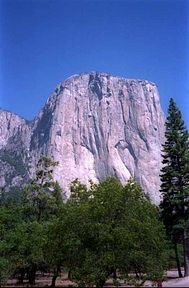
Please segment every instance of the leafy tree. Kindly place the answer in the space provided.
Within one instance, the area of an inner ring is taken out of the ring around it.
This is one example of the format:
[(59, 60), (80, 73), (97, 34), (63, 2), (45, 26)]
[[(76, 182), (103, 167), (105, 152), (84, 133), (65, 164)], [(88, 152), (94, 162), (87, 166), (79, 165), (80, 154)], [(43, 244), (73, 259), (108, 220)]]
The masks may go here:
[(7, 247), (7, 253), (12, 263), (14, 263), (14, 271), (23, 271), (28, 273), (29, 282), (31, 285), (35, 284), (35, 277), (37, 269), (40, 269), (44, 264), (44, 257), (43, 248), (46, 242), (46, 236), (44, 232), (44, 225), (35, 221), (29, 222), (23, 222), (17, 225), (13, 230), (9, 232), (7, 239), (8, 246)]
[[(58, 233), (57, 241), (54, 247), (58, 247), (58, 251), (55, 249), (54, 253), (59, 253), (60, 262), (71, 271), (71, 278), (83, 287), (93, 285), (97, 287), (102, 287), (111, 274), (116, 279), (116, 272), (119, 271), (119, 274), (127, 278), (130, 271), (135, 271), (140, 279), (145, 272), (152, 279), (158, 279), (162, 277), (165, 266), (165, 244), (163, 228), (158, 219), (158, 214), (156, 208), (147, 201), (143, 195), (141, 188), (131, 181), (124, 187), (115, 178), (110, 178), (97, 185), (91, 184), (89, 190), (77, 181), (73, 183), (77, 193), (72, 189), (74, 196), (69, 199), (66, 205), (62, 216), (53, 227), (55, 234)], [(77, 190), (81, 187), (80, 191)]]
[(166, 127), (165, 136), (166, 140), (163, 146), (163, 167), (161, 171), (161, 190), (163, 197), (163, 199), (160, 206), (163, 220), (167, 230), (167, 232), (171, 238), (174, 244), (178, 270), (180, 278), (182, 276), (177, 249), (177, 244), (182, 238), (184, 253), (184, 275), (189, 277), (189, 135), (182, 119), (182, 116), (173, 99), (171, 97), (168, 111), (168, 115), (166, 123)]
[[(6, 283), (11, 274), (11, 265), (10, 261), (6, 258), (2, 256), (0, 258), (0, 288), (1, 286), (1, 285)], [(1, 244), (0, 248), (1, 250), (3, 249), (2, 244), (1, 242)]]
[(90, 183), (89, 189), (76, 179), (71, 185), (71, 196), (67, 203), (62, 203), (61, 189), (57, 182), (54, 182), (52, 176), (53, 162), (45, 158), (39, 162), (36, 177), (25, 190), (22, 200), (18, 205), (6, 206), (3, 200), (3, 208), (0, 212), (3, 220), (3, 225), (0, 224), (1, 238), (0, 248), (3, 247), (3, 257), (0, 263), (2, 270), (0, 277), (5, 279), (10, 273), (8, 265), (12, 273), (16, 271), (20, 272), (20, 280), (23, 280), (24, 273), (28, 273), (30, 285), (34, 285), (36, 272), (45, 266), (53, 270), (52, 287), (55, 287), (56, 279), (62, 268), (69, 269), (71, 278), (81, 286), (97, 285), (95, 287), (102, 287), (109, 276), (113, 275), (115, 281), (117, 277), (117, 271), (119, 276), (129, 279), (129, 273), (135, 271), (139, 280), (144, 281), (144, 274), (151, 279), (158, 279), (162, 278), (165, 265), (165, 244), (163, 227), (158, 220), (157, 209), (145, 197), (140, 187), (131, 180), (123, 187), (119, 181), (113, 178), (109, 178), (98, 184)]
[[(61, 271), (63, 265), (65, 261), (64, 260), (64, 249), (60, 247), (64, 247), (64, 239), (61, 238), (62, 233), (60, 233), (59, 228), (60, 228), (58, 224), (60, 220), (61, 215), (64, 221), (65, 209), (65, 203), (63, 203), (62, 194), (61, 196), (62, 192), (60, 185), (56, 181), (55, 183), (53, 192), (53, 196), (55, 199), (55, 201), (57, 209), (55, 211), (55, 216), (51, 220), (46, 223), (46, 229), (45, 233), (47, 237), (47, 241), (44, 247), (45, 262), (53, 271), (53, 275), (51, 285), (52, 288), (56, 286), (56, 280)], [(45, 252), (48, 251), (48, 253)]]
[(100, 201), (105, 208), (106, 214), (102, 216), (102, 223), (104, 223), (104, 219), (107, 219), (107, 224), (112, 237), (112, 246), (109, 247), (112, 254), (112, 267), (114, 271), (118, 269), (120, 273), (122, 272), (127, 278), (130, 271), (135, 271), (138, 276), (139, 276), (145, 273), (152, 279), (162, 278), (166, 260), (164, 256), (166, 244), (164, 238), (163, 226), (159, 222), (156, 208), (146, 199), (142, 190), (136, 183), (131, 180), (123, 188), (118, 182), (116, 185), (116, 180), (112, 181), (112, 179), (108, 179), (100, 185), (100, 187), (97, 198), (104, 198)]
[(31, 182), (24, 190), (21, 197), (17, 198), (8, 197), (2, 192), (0, 196), (0, 216), (1, 220), (0, 227), (0, 248), (1, 256), (0, 265), (1, 269), (0, 278), (1, 282), (6, 280), (9, 276), (15, 273), (19, 274), (19, 282), (22, 283), (24, 278), (24, 273), (28, 275), (29, 282), (32, 286), (35, 282), (35, 277), (37, 269), (41, 269), (49, 264), (49, 269), (52, 267), (47, 259), (48, 254), (46, 249), (47, 245), (48, 228), (59, 216), (63, 202), (62, 203), (61, 189), (58, 183), (53, 180), (53, 168), (57, 163), (48, 158), (43, 156), (39, 161), (37, 165), (36, 177)]
[[(70, 197), (69, 201), (80, 203), (82, 201), (86, 201), (90, 197), (89, 190), (88, 190), (86, 185), (81, 183), (77, 177), (75, 180), (71, 182), (70, 189), (71, 194)], [(91, 184), (92, 186), (92, 181)]]
[[(42, 231), (40, 235), (41, 239), (41, 243), (39, 237), (39, 244), (43, 243), (44, 245), (40, 247), (39, 251), (41, 251), (41, 257), (35, 259), (34, 251), (37, 251), (37, 247), (32, 251), (31, 256), (34, 255), (34, 261), (30, 262), (29, 266), (31, 271), (31, 281), (35, 282), (35, 274), (36, 270), (42, 263), (46, 263), (49, 267), (54, 269), (55, 276), (57, 274), (54, 266), (55, 265), (51, 266), (52, 263), (48, 260), (48, 254), (46, 253), (47, 243), (49, 242), (46, 237), (50, 231), (49, 228), (59, 215), (60, 210), (63, 203), (61, 193), (62, 191), (58, 183), (54, 181), (53, 176), (53, 169), (58, 163), (54, 161), (47, 157), (43, 156), (39, 161), (37, 165), (36, 177), (31, 181), (31, 184), (26, 187), (23, 199), (23, 216), (25, 220), (33, 227), (34, 223), (36, 223), (36, 228), (41, 227)], [(54, 238), (52, 244), (56, 243), (56, 239)], [(34, 236), (35, 234), (35, 230), (33, 230)], [(38, 259), (38, 265), (36, 264)]]
[[(65, 227), (64, 222), (65, 224), (65, 205), (67, 205), (63, 203), (59, 211), (59, 216), (51, 221), (48, 222), (46, 228), (47, 241), (44, 247), (44, 249), (45, 261), (52, 271), (53, 269), (53, 275), (51, 285), (51, 287), (55, 287), (57, 278), (65, 264), (65, 255), (67, 255), (66, 247), (65, 243), (65, 239), (67, 240), (65, 236), (66, 232), (69, 228), (64, 229)], [(48, 251), (48, 253), (45, 252)]]
[(11, 260), (9, 256), (11, 256), (7, 252), (9, 245), (9, 243), (8, 238), (11, 231), (15, 229), (20, 222), (21, 220), (21, 210), (19, 205), (14, 200), (10, 199), (3, 199), (0, 203), (0, 285), (5, 283), (8, 278), (12, 275), (15, 268), (14, 264)]
[(51, 268), (50, 262), (46, 259), (48, 254), (46, 251), (47, 245), (48, 228), (59, 216), (62, 203), (61, 189), (58, 183), (53, 180), (53, 167), (59, 164), (44, 156), (39, 161), (37, 165), (36, 177), (31, 182), (28, 186), (25, 187), (21, 203), (22, 221), (16, 228), (10, 236), (9, 242), (14, 246), (14, 242), (18, 244), (11, 250), (16, 252), (12, 256), (12, 261), (19, 264), (17, 268), (18, 271), (26, 271), (29, 277), (29, 283), (34, 285), (35, 281), (36, 270), (48, 266)]
[(43, 156), (39, 161), (37, 165), (36, 177), (32, 180), (30, 184), (26, 187), (24, 192), (23, 199), (24, 207), (23, 212), (26, 218), (30, 220), (44, 221), (49, 219), (55, 215), (58, 208), (57, 204), (61, 202), (61, 189), (58, 183), (53, 181), (53, 167), (59, 164), (51, 160), (50, 158)]
[(62, 205), (63, 200), (62, 193), (62, 189), (57, 181), (54, 183), (54, 185), (53, 189), (52, 194), (55, 200), (55, 202), (58, 208), (59, 207)]
[[(164, 228), (160, 222), (158, 217), (157, 208), (153, 205), (146, 199), (142, 190), (136, 183), (130, 181), (124, 188), (125, 202), (125, 208), (127, 212), (125, 212), (125, 216), (123, 220), (124, 225), (127, 225), (129, 233), (131, 239), (129, 247), (128, 260), (123, 256), (120, 265), (123, 265), (129, 262), (128, 271), (135, 271), (137, 276), (146, 273), (149, 278), (153, 280), (162, 279), (163, 277), (163, 272), (166, 267), (166, 244), (164, 232)], [(124, 266), (122, 268), (124, 271)]]

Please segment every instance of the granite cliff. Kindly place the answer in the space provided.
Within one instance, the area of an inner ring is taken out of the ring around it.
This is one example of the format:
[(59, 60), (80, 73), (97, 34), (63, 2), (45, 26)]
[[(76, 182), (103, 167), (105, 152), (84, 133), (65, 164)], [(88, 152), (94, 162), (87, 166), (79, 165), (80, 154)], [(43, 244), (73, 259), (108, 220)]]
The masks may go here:
[(13, 113), (0, 109), (0, 171), (0, 187), (6, 187), (6, 190), (10, 190), (10, 187), (18, 186), (22, 184), (27, 181), (30, 175), (29, 170), (29, 152), (31, 129), (30, 124), (25, 120), (17, 115)]
[[(0, 175), (0, 185), (12, 185), (24, 181), (33, 174), (35, 165), (42, 153), (51, 156), (61, 164), (54, 169), (54, 177), (58, 180), (62, 187), (67, 190), (71, 181), (78, 177), (85, 184), (90, 179), (98, 181), (108, 176), (117, 176), (123, 183), (133, 176), (155, 204), (159, 202), (159, 172), (161, 165), (161, 145), (164, 140), (164, 115), (161, 108), (158, 90), (155, 84), (148, 81), (122, 78), (103, 73), (91, 72), (70, 77), (58, 86), (36, 118), (29, 123), (18, 116), (0, 109), (1, 128), (0, 151), (1, 166)], [(11, 165), (13, 159), (17, 159), (23, 169), (21, 174), (18, 170), (19, 165)], [(5, 155), (9, 155), (12, 160), (6, 159)]]

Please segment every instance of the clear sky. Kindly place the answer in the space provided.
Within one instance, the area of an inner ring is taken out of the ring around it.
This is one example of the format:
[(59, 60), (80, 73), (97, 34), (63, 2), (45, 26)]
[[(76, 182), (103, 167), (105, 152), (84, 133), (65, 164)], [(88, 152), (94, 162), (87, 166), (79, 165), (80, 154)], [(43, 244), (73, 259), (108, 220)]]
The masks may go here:
[(73, 74), (95, 70), (129, 78), (136, 78), (149, 80), (155, 82), (159, 88), (163, 110), (166, 112), (169, 98), (173, 97), (182, 112), (185, 122), (189, 129), (189, 5), (189, 1), (181, 0), (100, 0), (0, 0), (0, 107), (16, 113), (28, 119), (32, 119), (39, 111), (55, 88), (57, 84)]

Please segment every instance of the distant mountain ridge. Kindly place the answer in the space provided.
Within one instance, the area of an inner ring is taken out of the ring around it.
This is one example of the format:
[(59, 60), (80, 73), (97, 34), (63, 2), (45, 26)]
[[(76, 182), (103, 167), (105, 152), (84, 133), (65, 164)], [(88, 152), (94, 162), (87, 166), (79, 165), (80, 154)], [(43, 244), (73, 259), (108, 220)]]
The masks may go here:
[(164, 115), (160, 105), (159, 93), (157, 87), (154, 83), (145, 80), (127, 79), (93, 71), (70, 77), (57, 86), (54, 92), (48, 99), (45, 105), (36, 118), (30, 122), (10, 112), (0, 109), (0, 118), (1, 124), (0, 135), (0, 186), (6, 188), (24, 183), (35, 174), (35, 165), (42, 154), (51, 156), (60, 163), (54, 170), (54, 176), (65, 190), (68, 191), (70, 182), (76, 178), (87, 184), (88, 180), (98, 181), (108, 176), (117, 176), (124, 184), (132, 175), (143, 188), (154, 203), (158, 203), (160, 198), (159, 189), (160, 182), (159, 175), (161, 164), (161, 145), (164, 140)]

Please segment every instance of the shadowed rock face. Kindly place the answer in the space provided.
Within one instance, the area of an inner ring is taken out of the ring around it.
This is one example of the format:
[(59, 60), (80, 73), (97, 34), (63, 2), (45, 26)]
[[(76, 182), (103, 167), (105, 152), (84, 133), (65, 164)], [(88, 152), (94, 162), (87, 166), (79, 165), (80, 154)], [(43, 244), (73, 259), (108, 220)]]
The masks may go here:
[[(40, 113), (28, 127), (24, 122), (25, 132), (28, 128), (28, 136), (27, 147), (31, 166), (35, 164), (42, 153), (55, 157), (53, 158), (61, 164), (54, 171), (54, 176), (67, 191), (71, 181), (78, 177), (82, 182), (87, 183), (89, 179), (96, 181), (101, 180), (108, 176), (116, 176), (124, 183), (132, 176), (144, 189), (154, 203), (159, 203), (159, 172), (161, 165), (161, 145), (164, 139), (164, 116), (159, 101), (159, 96), (157, 88), (155, 84), (148, 81), (128, 79), (121, 78), (102, 73), (91, 72), (86, 74), (77, 75), (69, 78), (58, 86), (53, 93)], [(34, 168), (30, 168), (30, 175), (34, 172)], [(4, 148), (7, 144), (3, 142)], [(11, 135), (12, 128), (10, 128)]]
[(0, 187), (6, 187), (6, 190), (10, 190), (9, 188), (12, 186), (19, 186), (29, 179), (29, 170), (28, 166), (30, 161), (29, 160), (29, 150), (31, 130), (30, 124), (20, 117), (10, 112), (0, 109)]

